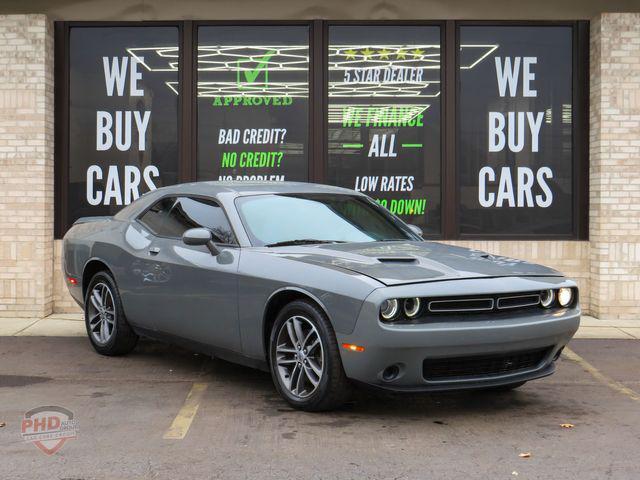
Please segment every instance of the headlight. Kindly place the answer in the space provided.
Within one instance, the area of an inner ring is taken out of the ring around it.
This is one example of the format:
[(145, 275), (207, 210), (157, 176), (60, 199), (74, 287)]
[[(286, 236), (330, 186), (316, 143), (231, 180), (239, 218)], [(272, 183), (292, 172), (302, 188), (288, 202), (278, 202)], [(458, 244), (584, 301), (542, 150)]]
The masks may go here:
[(418, 314), (420, 310), (421, 304), (420, 298), (408, 298), (404, 300), (404, 311), (405, 315), (409, 318), (414, 318)]
[(554, 290), (550, 289), (543, 291), (540, 296), (541, 300), (541, 303), (544, 308), (549, 308), (553, 303), (555, 298), (555, 294)]
[(573, 299), (573, 292), (571, 288), (565, 287), (563, 287), (558, 290), (558, 300), (559, 304), (563, 307), (567, 307), (568, 306), (572, 303)]
[(398, 311), (398, 299), (389, 299), (382, 302), (380, 309), (380, 313), (381, 317), (385, 320), (389, 320), (393, 319), (396, 315)]

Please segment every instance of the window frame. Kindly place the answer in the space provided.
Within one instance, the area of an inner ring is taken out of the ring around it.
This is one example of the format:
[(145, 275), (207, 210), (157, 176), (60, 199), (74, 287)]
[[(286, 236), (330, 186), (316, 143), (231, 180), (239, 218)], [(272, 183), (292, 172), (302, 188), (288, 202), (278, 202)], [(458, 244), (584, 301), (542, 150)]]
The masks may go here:
[[(240, 246), (236, 232), (223, 205), (216, 198), (206, 195), (182, 193), (167, 193), (158, 198), (145, 208), (132, 219), (134, 221), (147, 230), (153, 235), (158, 238), (182, 241), (182, 237), (178, 237), (163, 235), (158, 233), (142, 221), (142, 217), (157, 204), (168, 198), (175, 198), (176, 200), (180, 198), (186, 198), (194, 200), (205, 200), (215, 204), (220, 208), (230, 227), (230, 229), (236, 243), (231, 244), (216, 242), (214, 240), (214, 244), (226, 247), (234, 247), (239, 248)], [(209, 230), (207, 227), (199, 227), (202, 228)]]
[[(203, 26), (307, 26), (309, 30), (309, 109), (308, 182), (322, 183), (326, 180), (328, 145), (328, 58), (329, 26), (439, 26), (441, 41), (441, 151), (440, 194), (441, 228), (439, 235), (425, 235), (425, 239), (454, 240), (588, 240), (589, 234), (589, 20), (568, 21), (450, 20), (331, 20), (313, 19), (294, 21), (266, 20), (172, 21), (54, 21), (54, 106), (54, 239), (60, 239), (72, 225), (67, 218), (69, 167), (69, 34), (72, 27), (126, 27), (169, 26), (178, 28), (179, 41), (178, 156), (178, 178), (180, 182), (196, 181), (197, 152), (197, 28)], [(457, 118), (458, 100), (459, 34), (461, 26), (546, 26), (571, 26), (573, 34), (572, 77), (573, 126), (572, 145), (573, 177), (572, 234), (461, 234), (458, 215), (459, 188), (456, 168)]]

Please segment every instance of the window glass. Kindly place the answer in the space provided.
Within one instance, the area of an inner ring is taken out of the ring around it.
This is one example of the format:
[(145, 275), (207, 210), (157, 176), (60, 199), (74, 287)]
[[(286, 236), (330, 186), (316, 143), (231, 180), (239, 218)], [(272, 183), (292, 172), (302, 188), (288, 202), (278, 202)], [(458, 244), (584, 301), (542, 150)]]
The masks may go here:
[(347, 195), (306, 194), (304, 195), (265, 195), (241, 197), (236, 200), (238, 210), (247, 229), (253, 244), (261, 246), (282, 242), (301, 240), (310, 240), (348, 242), (361, 242), (414, 239), (401, 227), (399, 222), (378, 206), (366, 199)]
[(548, 234), (572, 234), (572, 27), (559, 26), (462, 26), (460, 32), (457, 165), (459, 188), (459, 210), (460, 230), (462, 234)]
[(309, 129), (308, 125), (309, 63), (308, 28), (304, 26), (207, 26), (198, 28), (197, 95), (198, 124), (197, 143), (197, 180), (245, 180), (308, 181), (308, 157)]
[(440, 233), (441, 161), (441, 59), (440, 28), (435, 26), (334, 26), (329, 29), (328, 141), (327, 182), (365, 192), (403, 220), (420, 226), (428, 236)]
[(169, 197), (159, 201), (141, 217), (140, 221), (158, 235), (167, 237), (180, 238), (186, 230), (193, 228), (207, 228), (213, 233), (215, 242), (227, 244), (235, 244), (235, 238), (223, 210), (216, 202), (205, 199), (184, 197)]
[(175, 235), (167, 235), (164, 228), (164, 223), (170, 211), (176, 200), (176, 197), (166, 197), (157, 202), (140, 217), (140, 221), (153, 232), (162, 235), (173, 236)]
[(177, 182), (178, 160), (178, 27), (135, 27), (74, 27), (70, 28), (69, 73), (69, 155), (67, 219), (70, 224), (81, 216), (112, 215), (146, 191)]

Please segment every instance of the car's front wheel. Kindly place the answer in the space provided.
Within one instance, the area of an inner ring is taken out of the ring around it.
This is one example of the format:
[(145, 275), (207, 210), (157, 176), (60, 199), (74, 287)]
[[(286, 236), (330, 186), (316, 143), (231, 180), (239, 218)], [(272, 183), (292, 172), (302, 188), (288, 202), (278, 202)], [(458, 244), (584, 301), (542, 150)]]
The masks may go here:
[(339, 407), (347, 401), (350, 395), (351, 386), (344, 372), (334, 331), (325, 314), (315, 305), (307, 301), (300, 300), (289, 303), (281, 310), (272, 327), (270, 338), (270, 365), (275, 386), (284, 399), (295, 408), (308, 411), (318, 411), (329, 410)]
[(124, 315), (120, 296), (114, 279), (108, 272), (103, 271), (95, 274), (91, 280), (87, 289), (85, 299), (85, 323), (88, 336), (93, 347), (100, 354), (112, 356), (129, 353), (136, 345), (139, 336), (130, 328)]

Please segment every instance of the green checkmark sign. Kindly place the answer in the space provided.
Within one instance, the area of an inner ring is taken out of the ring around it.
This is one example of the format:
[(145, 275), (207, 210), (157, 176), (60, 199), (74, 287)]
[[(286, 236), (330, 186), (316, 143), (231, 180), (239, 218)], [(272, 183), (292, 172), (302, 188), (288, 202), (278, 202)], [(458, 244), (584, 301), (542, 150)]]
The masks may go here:
[[(275, 50), (271, 50), (257, 60), (257, 65), (254, 69), (248, 70), (242, 70), (242, 64), (249, 62), (255, 62), (255, 60), (251, 58), (243, 58), (237, 60), (237, 83), (239, 88), (243, 88), (243, 84), (247, 84), (256, 83), (260, 73), (264, 72), (264, 84), (267, 85), (268, 81), (268, 67), (270, 59), (276, 52)], [(243, 74), (244, 80), (243, 82), (241, 72)]]

